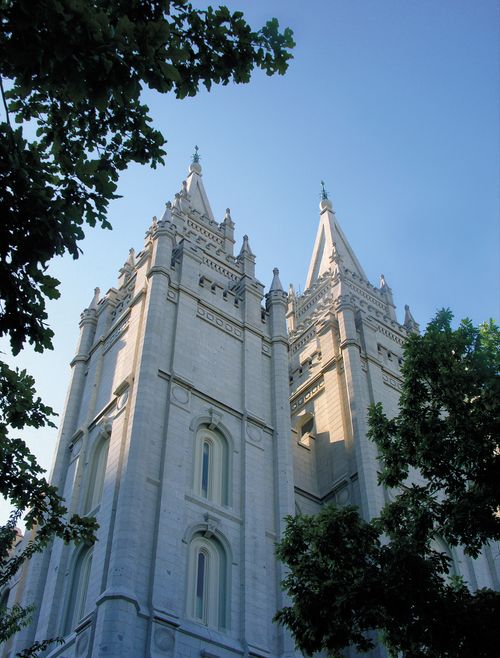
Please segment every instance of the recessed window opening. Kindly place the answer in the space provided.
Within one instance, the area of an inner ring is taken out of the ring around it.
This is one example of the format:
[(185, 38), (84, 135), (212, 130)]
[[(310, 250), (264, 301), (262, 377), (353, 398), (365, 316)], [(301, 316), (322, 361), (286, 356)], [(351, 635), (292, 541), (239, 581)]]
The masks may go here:
[(188, 614), (195, 620), (207, 626), (223, 630), (228, 628), (228, 590), (227, 561), (226, 552), (218, 540), (214, 538), (208, 538), (198, 533), (192, 540), (190, 547), (188, 582)]
[(229, 447), (227, 441), (223, 435), (216, 431), (203, 427), (197, 433), (195, 442), (194, 487), (195, 492), (200, 496), (219, 505), (229, 506)]
[(71, 632), (85, 614), (93, 551), (92, 547), (88, 546), (80, 550), (74, 562), (71, 576), (70, 587), (67, 602), (64, 629), (64, 634)]
[(304, 423), (301, 427), (301, 437), (305, 437), (303, 436), (308, 435), (313, 431), (314, 423), (314, 419), (312, 416), (311, 418), (304, 422)]
[(109, 447), (109, 436), (105, 435), (99, 439), (90, 462), (90, 469), (88, 473), (87, 486), (87, 492), (85, 500), (84, 509), (85, 514), (89, 513), (97, 507), (101, 500), (103, 492), (107, 462)]

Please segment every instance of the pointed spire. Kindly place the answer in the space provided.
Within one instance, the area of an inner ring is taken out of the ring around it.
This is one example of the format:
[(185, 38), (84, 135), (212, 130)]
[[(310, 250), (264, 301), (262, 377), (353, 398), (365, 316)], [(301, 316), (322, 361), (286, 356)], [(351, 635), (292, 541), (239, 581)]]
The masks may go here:
[(165, 205), (165, 209), (161, 219), (161, 223), (162, 222), (170, 221), (171, 218), (172, 204), (170, 201), (167, 201)]
[(284, 292), (281, 282), (279, 278), (279, 269), (274, 267), (273, 272), (273, 278), (270, 289), (270, 292), (281, 291), (279, 292)]
[(243, 238), (243, 243), (239, 254), (237, 258), (237, 261), (241, 270), (243, 274), (251, 277), (255, 277), (255, 257), (250, 247), (248, 237), (246, 234)]
[(289, 299), (294, 299), (296, 298), (296, 294), (293, 283), (290, 283), (289, 286), (288, 295)]
[(226, 207), (226, 210), (224, 218), (222, 224), (224, 226), (234, 227), (234, 223), (231, 216), (230, 209)]
[(381, 274), (380, 277), (380, 286), (379, 286), (382, 291), (386, 291), (389, 290), (389, 286), (387, 284), (384, 274)]
[(128, 265), (133, 268), (134, 266), (135, 268), (135, 252), (134, 248), (130, 248), (129, 251), (129, 255), (125, 264), (126, 265)]
[(406, 304), (404, 308), (405, 308), (405, 316), (403, 325), (407, 330), (409, 332), (419, 333), (419, 325), (413, 317), (408, 304)]
[(247, 256), (248, 257), (254, 257), (254, 255), (250, 247), (248, 235), (244, 235), (243, 238), (243, 243), (240, 252), (239, 257)]
[(181, 209), (181, 197), (180, 193), (176, 192), (174, 196), (173, 209), (180, 211)]
[(200, 157), (196, 146), (193, 156), (193, 160), (189, 167), (189, 174), (181, 195), (187, 194), (189, 202), (189, 209), (196, 214), (197, 213), (212, 225), (216, 224), (214, 216), (205, 190), (201, 173), (202, 169), (199, 161)]
[(99, 302), (100, 293), (100, 289), (101, 288), (97, 287), (94, 290), (94, 295), (89, 306), (88, 305), (88, 310), (94, 310), (96, 309)]
[(332, 258), (334, 254), (334, 247), (342, 263), (342, 270), (348, 270), (357, 274), (363, 281), (368, 279), (339, 225), (323, 181), (320, 204), (320, 219), (306, 281), (305, 290), (309, 288), (324, 274), (332, 270)]

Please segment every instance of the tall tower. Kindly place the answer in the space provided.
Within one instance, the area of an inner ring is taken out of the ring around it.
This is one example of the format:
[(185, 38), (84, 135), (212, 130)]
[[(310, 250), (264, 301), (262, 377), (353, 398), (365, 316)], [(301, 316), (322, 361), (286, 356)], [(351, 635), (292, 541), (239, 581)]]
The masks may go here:
[(98, 289), (81, 318), (80, 335), (52, 476), (73, 512), (95, 516), (100, 526), (95, 546), (66, 546), (57, 540), (49, 551), (31, 560), (25, 591), (37, 608), (33, 625), (18, 636), (10, 655), (36, 639), (64, 635), (66, 644), (49, 652), (49, 656), (125, 658), (180, 656), (284, 656), (293, 652), (289, 637), (271, 621), (282, 602), (279, 583), (282, 577), (274, 556), (274, 545), (280, 535), (283, 517), (294, 510), (288, 391), (287, 299), (276, 270), (263, 307), (264, 286), (255, 278), (255, 259), (246, 236), (238, 256), (233, 255), (234, 225), (228, 208), (221, 224), (215, 221), (203, 184), (201, 167), (196, 154), (186, 179), (159, 221), (154, 217), (141, 252), (131, 251), (119, 274), (118, 285), (100, 298)]
[(338, 223), (330, 200), (324, 190), (320, 204), (320, 219), (304, 293), (298, 296), (290, 289), (287, 315), (290, 343), (290, 375), (292, 424), (294, 432), (295, 480), (298, 509), (302, 512), (314, 512), (325, 502), (359, 504), (365, 517), (370, 518), (377, 514), (384, 503), (384, 492), (377, 484), (377, 464), (375, 448), (367, 439), (367, 408), (371, 402), (382, 401), (386, 410), (396, 413), (400, 387), (399, 369), (402, 353), (402, 346), (408, 331), (416, 327), (397, 323), (391, 290), (382, 275), (379, 289), (371, 285)]
[[(119, 274), (118, 284), (101, 298), (99, 288), (81, 317), (80, 333), (52, 477), (72, 512), (95, 516), (100, 525), (95, 546), (66, 546), (58, 540), (43, 554), (35, 555), (13, 589), (9, 602), (35, 603), (34, 622), (3, 649), (2, 658), (10, 658), (35, 640), (64, 635), (66, 644), (47, 653), (52, 658), (248, 658), (286, 658), (295, 654), (289, 634), (271, 622), (274, 612), (285, 604), (280, 586), (283, 575), (273, 553), (287, 514), (317, 512), (325, 502), (358, 505), (367, 520), (376, 515), (393, 493), (378, 486), (375, 446), (367, 439), (367, 407), (381, 400), (388, 415), (397, 413), (401, 384), (400, 369), (404, 340), (418, 327), (407, 306), (403, 325), (397, 321), (392, 293), (383, 275), (377, 288), (370, 283), (340, 227), (324, 189), (320, 205), (320, 219), (304, 293), (284, 292), (276, 268), (268, 294), (255, 276), (255, 258), (246, 235), (238, 256), (233, 256), (234, 225), (229, 208), (220, 224), (215, 221), (203, 184), (201, 168), (196, 154), (186, 179), (159, 221), (154, 217), (140, 253), (131, 250)], [(461, 575), (472, 588), (500, 588), (492, 548), (485, 547), (480, 558), (472, 560), (459, 548), (438, 547), (452, 557), (454, 574)], [(385, 654), (378, 647), (369, 655), (379, 658)]]
[[(391, 288), (382, 274), (378, 288), (370, 283), (338, 223), (331, 201), (323, 188), (318, 228), (304, 293), (298, 296), (291, 286), (289, 291), (287, 315), (290, 350), (290, 382), (294, 461), (294, 479), (297, 512), (314, 513), (326, 502), (359, 505), (365, 520), (377, 516), (383, 505), (394, 497), (394, 492), (377, 485), (378, 461), (374, 444), (367, 439), (367, 410), (370, 403), (382, 402), (388, 416), (396, 415), (402, 383), (400, 371), (404, 342), (409, 333), (420, 330), (407, 305), (403, 325), (397, 321)], [(491, 547), (485, 546), (480, 557), (474, 560), (465, 554), (461, 547), (450, 548), (438, 541), (437, 549), (448, 554), (452, 561), (452, 572), (463, 577), (473, 590), (482, 587), (499, 589), (498, 559)], [(378, 647), (372, 655), (384, 655)]]

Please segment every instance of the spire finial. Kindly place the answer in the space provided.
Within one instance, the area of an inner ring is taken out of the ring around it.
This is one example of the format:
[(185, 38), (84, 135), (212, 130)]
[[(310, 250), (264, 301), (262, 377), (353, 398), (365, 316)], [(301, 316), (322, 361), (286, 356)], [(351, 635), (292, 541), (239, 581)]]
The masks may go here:
[(333, 211), (332, 203), (328, 197), (328, 193), (325, 187), (325, 182), (321, 179), (321, 187), (322, 187), (320, 195), (321, 197), (320, 204), (320, 208), (321, 214), (325, 210)]
[(325, 184), (323, 180), (321, 180), (321, 184), (322, 188), (321, 193), (321, 199), (324, 200), (328, 200), (328, 194), (325, 188)]
[(195, 149), (194, 153), (192, 155), (192, 161), (189, 167), (189, 171), (190, 173), (194, 172), (200, 175), (202, 170), (201, 168), (199, 150), (199, 148), (196, 144), (194, 148)]

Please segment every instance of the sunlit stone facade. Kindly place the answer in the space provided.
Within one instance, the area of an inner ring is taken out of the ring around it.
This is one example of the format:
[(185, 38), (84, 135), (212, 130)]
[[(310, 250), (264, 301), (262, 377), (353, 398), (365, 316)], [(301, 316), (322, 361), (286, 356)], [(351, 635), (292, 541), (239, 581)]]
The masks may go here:
[[(66, 546), (57, 540), (43, 555), (37, 555), (12, 584), (8, 601), (36, 602), (33, 622), (1, 654), (9, 657), (35, 640), (63, 635), (66, 644), (52, 648), (47, 655), (66, 657), (183, 658), (245, 656), (275, 657), (295, 654), (291, 637), (271, 621), (275, 611), (285, 603), (279, 584), (283, 573), (273, 554), (286, 514), (316, 512), (324, 502), (357, 503), (367, 519), (377, 513), (391, 494), (377, 486), (377, 463), (373, 445), (366, 439), (368, 403), (381, 400), (389, 413), (396, 413), (401, 382), (399, 368), (405, 336), (418, 328), (407, 307), (404, 324), (397, 322), (391, 290), (382, 275), (379, 288), (370, 284), (339, 226), (326, 194), (320, 203), (320, 221), (304, 294), (284, 293), (276, 269), (268, 293), (255, 277), (255, 259), (246, 236), (238, 256), (233, 255), (234, 226), (229, 209), (220, 223), (215, 220), (203, 184), (200, 164), (194, 161), (185, 182), (160, 219), (154, 218), (140, 253), (131, 252), (120, 272), (117, 286), (101, 296), (99, 289), (81, 317), (80, 332), (53, 471), (53, 481), (63, 493), (71, 511), (95, 516), (100, 525), (95, 546)], [(455, 568), (474, 586), (497, 586), (492, 553), (474, 563), (455, 550)]]

